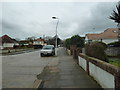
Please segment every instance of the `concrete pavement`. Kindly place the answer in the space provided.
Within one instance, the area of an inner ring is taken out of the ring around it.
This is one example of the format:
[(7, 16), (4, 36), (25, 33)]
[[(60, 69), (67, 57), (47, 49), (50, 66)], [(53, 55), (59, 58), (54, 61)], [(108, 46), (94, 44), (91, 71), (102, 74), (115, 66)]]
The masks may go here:
[(72, 56), (67, 55), (64, 49), (62, 48), (60, 48), (58, 52), (58, 58), (57, 56), (56, 60), (57, 58), (56, 63), (52, 63), (53, 62), (55, 61), (51, 60), (51, 63), (48, 64), (48, 65), (40, 75), (38, 75), (38, 79), (42, 79), (44, 83), (43, 86), (43, 88), (101, 88), (92, 78), (88, 76), (86, 72), (80, 67), (78, 65), (72, 57)]

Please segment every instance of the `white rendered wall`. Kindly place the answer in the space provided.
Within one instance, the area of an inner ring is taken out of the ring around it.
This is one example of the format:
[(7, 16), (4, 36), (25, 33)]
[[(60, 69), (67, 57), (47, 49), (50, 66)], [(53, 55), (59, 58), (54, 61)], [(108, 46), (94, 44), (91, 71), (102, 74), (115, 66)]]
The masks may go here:
[(118, 39), (102, 39), (102, 43), (103, 42), (107, 44), (109, 43), (118, 41)]
[(6, 47), (13, 47), (14, 45), (14, 43), (4, 43), (3, 45), (4, 49)]
[(55, 56), (59, 55), (58, 54), (58, 49), (60, 48), (55, 48)]
[(42, 41), (34, 41), (33, 44), (36, 45), (44, 45), (44, 42)]
[(70, 56), (70, 51), (71, 50), (67, 49), (67, 52)]
[(114, 76), (111, 74), (100, 68), (93, 64), (89, 62), (89, 68), (90, 74), (100, 85), (104, 88), (115, 88)]
[(80, 57), (81, 56), (78, 56), (79, 64), (86, 72), (86, 63), (87, 63), (85, 59)]

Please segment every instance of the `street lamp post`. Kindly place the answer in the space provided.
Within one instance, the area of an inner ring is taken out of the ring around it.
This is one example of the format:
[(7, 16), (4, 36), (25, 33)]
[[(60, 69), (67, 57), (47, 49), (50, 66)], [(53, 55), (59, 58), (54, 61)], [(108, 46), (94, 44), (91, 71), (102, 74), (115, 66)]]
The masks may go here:
[(59, 20), (59, 18), (57, 17), (52, 17), (52, 19), (57, 19), (56, 30), (56, 49), (57, 47), (57, 31)]

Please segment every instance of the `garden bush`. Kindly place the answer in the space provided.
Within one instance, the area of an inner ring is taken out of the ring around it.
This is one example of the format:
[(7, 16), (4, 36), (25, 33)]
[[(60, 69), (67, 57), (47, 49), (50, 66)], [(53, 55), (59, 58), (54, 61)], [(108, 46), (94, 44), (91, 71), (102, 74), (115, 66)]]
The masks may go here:
[(94, 42), (90, 44), (86, 44), (85, 46), (85, 50), (86, 54), (87, 55), (91, 57), (94, 57), (103, 61), (108, 62), (108, 59), (106, 53), (104, 52), (105, 50), (105, 46), (104, 46), (102, 42), (102, 44), (98, 42)]
[(106, 43), (102, 42), (96, 42), (102, 45), (105, 51), (107, 49), (108, 45)]

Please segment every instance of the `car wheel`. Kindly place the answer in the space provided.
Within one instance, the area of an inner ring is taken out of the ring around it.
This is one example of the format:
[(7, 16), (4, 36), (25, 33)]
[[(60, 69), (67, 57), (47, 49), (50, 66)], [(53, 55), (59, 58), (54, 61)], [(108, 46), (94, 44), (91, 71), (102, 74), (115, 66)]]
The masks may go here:
[(41, 57), (43, 57), (44, 56), (41, 52)]
[(55, 56), (55, 51), (54, 54)]
[(52, 53), (52, 56), (54, 56), (54, 53)]

